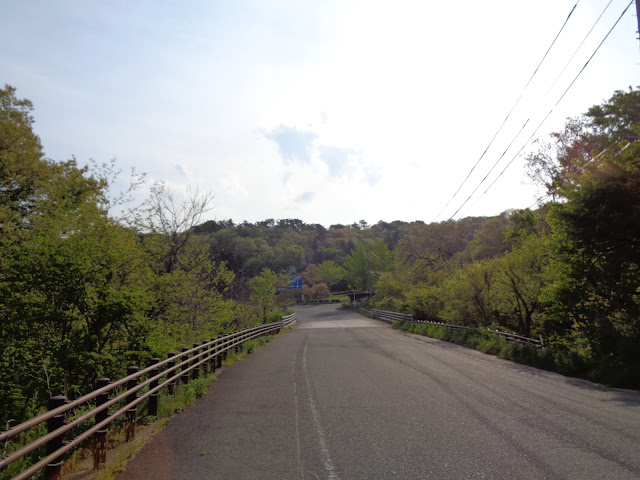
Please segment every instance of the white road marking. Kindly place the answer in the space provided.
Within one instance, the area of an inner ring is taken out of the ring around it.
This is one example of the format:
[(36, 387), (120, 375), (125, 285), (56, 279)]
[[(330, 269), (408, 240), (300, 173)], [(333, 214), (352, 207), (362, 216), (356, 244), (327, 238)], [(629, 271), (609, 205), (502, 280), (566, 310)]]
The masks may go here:
[(335, 467), (330, 457), (329, 451), (325, 437), (325, 433), (320, 421), (320, 417), (316, 403), (313, 397), (308, 373), (307, 358), (307, 349), (310, 337), (312, 332), (310, 332), (305, 344), (303, 352), (303, 371), (307, 385), (309, 403), (314, 425), (318, 439), (321, 457), (324, 467), (327, 472), (329, 480), (339, 480)]

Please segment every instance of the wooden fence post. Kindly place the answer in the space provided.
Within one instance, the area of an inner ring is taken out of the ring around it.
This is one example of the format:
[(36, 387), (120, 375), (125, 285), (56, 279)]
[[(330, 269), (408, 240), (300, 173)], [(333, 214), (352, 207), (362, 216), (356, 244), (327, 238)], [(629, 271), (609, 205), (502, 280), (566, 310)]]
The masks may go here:
[[(198, 366), (191, 371), (191, 376), (192, 380), (198, 379), (199, 377), (199, 373), (200, 367)], [(192, 354), (192, 357), (195, 357), (199, 352), (198, 347), (201, 346), (197, 343), (194, 343), (193, 346), (194, 349), (198, 349)], [(199, 361), (199, 359), (193, 359), (191, 362), (191, 366), (192, 366), (196, 365)]]
[(220, 342), (221, 343), (223, 336), (219, 336), (221, 337), (218, 337), (218, 343), (216, 349), (216, 367), (218, 368), (222, 368), (223, 354), (220, 350), (221, 350)]
[[(203, 375), (205, 378), (208, 374), (209, 367), (210, 361), (210, 353), (203, 357), (204, 363), (202, 363), (202, 369)], [(207, 342), (205, 339), (202, 343), (203, 346), (202, 351), (204, 352), (210, 348), (206, 346)]]
[[(181, 363), (186, 362), (184, 366), (182, 367), (181, 372), (181, 379), (182, 383), (186, 385), (189, 381), (189, 376), (188, 372), (184, 373), (182, 372), (185, 370), (189, 367), (190, 363), (188, 360), (188, 355), (185, 355), (181, 357)], [(182, 347), (181, 352), (183, 353), (189, 350), (189, 348), (187, 347)]]
[[(61, 471), (63, 456), (61, 456), (56, 458), (50, 463), (46, 465), (44, 475), (45, 480), (61, 480)], [(48, 456), (64, 446), (64, 435), (61, 434), (48, 441), (46, 445), (46, 452)], [(47, 429), (48, 433), (53, 432), (64, 425), (65, 421), (65, 414), (61, 414), (55, 416), (47, 421)], [(68, 402), (67, 398), (64, 396), (56, 396), (49, 399), (48, 404), (48, 410), (52, 410), (61, 406)]]
[[(107, 445), (107, 436), (108, 428), (104, 426), (104, 428), (96, 432), (94, 436), (94, 447), (93, 451), (94, 463), (94, 470), (97, 470), (103, 467), (106, 461)], [(108, 408), (95, 414), (95, 424), (98, 424), (103, 421), (108, 417)], [(96, 398), (96, 407), (99, 407), (108, 401), (109, 392), (100, 394)], [(107, 378), (99, 378), (97, 382), (96, 388), (99, 389), (109, 385), (111, 379)]]
[[(168, 374), (168, 379), (172, 379), (168, 384), (168, 393), (173, 396), (175, 389), (175, 379), (176, 373), (177, 372), (173, 371)], [(167, 368), (171, 368), (175, 366), (176, 364), (175, 359), (170, 361), (169, 361), (167, 365)], [(169, 352), (168, 354), (168, 358), (171, 358), (176, 356), (175, 352)]]
[[(149, 415), (157, 417), (158, 413), (158, 402), (159, 392), (155, 392), (149, 396), (149, 403), (148, 405)], [(155, 357), (150, 360), (150, 366), (152, 366), (159, 363), (160, 359)], [(155, 380), (150, 383), (149, 388), (152, 389), (158, 386), (159, 380)], [(157, 367), (150, 371), (149, 376), (150, 377), (156, 376), (158, 373), (158, 369)]]
[[(213, 346), (213, 350), (210, 357), (210, 368), (212, 373), (216, 371), (217, 365), (217, 344), (216, 344), (214, 345)], [(215, 342), (216, 338), (212, 338), (210, 342)]]
[[(126, 440), (128, 442), (135, 439), (136, 427), (136, 418), (137, 406), (128, 408), (127, 413)], [(127, 390), (134, 388), (138, 384), (138, 379), (132, 379), (127, 382)], [(137, 391), (126, 396), (126, 400), (127, 404), (133, 402), (137, 397)], [(137, 366), (131, 366), (127, 368), (127, 376), (137, 373), (139, 369)]]

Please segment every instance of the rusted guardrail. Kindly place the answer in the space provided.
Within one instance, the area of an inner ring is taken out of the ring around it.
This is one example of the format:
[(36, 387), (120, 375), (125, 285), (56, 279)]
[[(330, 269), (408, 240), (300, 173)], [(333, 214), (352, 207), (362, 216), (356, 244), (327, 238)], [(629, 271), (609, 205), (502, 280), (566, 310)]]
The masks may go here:
[[(158, 394), (165, 386), (172, 395), (177, 381), (187, 384), (190, 379), (198, 379), (201, 370), (205, 373), (221, 367), (230, 350), (239, 351), (245, 341), (262, 336), (275, 333), (295, 322), (296, 318), (294, 314), (282, 317), (281, 321), (253, 327), (229, 334), (195, 345), (190, 350), (187, 346), (178, 354), (171, 352), (165, 360), (154, 358), (146, 369), (139, 370), (137, 366), (128, 367), (127, 376), (114, 382), (106, 378), (97, 380), (97, 389), (71, 402), (65, 396), (57, 396), (50, 399), (47, 412), (14, 427), (0, 434), (0, 442), (5, 443), (16, 436), (46, 422), (47, 434), (0, 459), (0, 471), (39, 448), (46, 447), (46, 455), (15, 476), (11, 480), (27, 479), (44, 468), (44, 480), (58, 480), (61, 475), (61, 468), (64, 455), (93, 436), (94, 468), (98, 469), (106, 461), (107, 427), (115, 420), (124, 415), (126, 422), (126, 436), (127, 442), (135, 437), (137, 406), (147, 399), (149, 415), (158, 416)], [(72, 439), (65, 439), (65, 434), (94, 418), (94, 425)], [(68, 412), (91, 403), (96, 405), (70, 422), (65, 421)], [(108, 408), (123, 402), (117, 411), (110, 414)], [(114, 397), (110, 399), (108, 394), (115, 390), (122, 390)], [(145, 388), (144, 394), (137, 395)]]

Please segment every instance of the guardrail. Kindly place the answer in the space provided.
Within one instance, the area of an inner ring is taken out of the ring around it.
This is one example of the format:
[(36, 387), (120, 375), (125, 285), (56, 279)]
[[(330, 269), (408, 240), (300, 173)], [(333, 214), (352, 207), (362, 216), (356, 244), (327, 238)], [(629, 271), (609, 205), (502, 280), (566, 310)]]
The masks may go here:
[(540, 347), (544, 348), (544, 341), (541, 333), (537, 339), (497, 330), (487, 329), (479, 329), (462, 325), (456, 325), (424, 320), (414, 320), (412, 315), (400, 313), (373, 309), (370, 313), (372, 314), (373, 318), (377, 318), (391, 323), (395, 321), (407, 321), (412, 323), (425, 324), (430, 324), (453, 331), (470, 330), (482, 331), (497, 335), (509, 342), (513, 342), (532, 345), (536, 347)]
[[(27, 479), (44, 468), (44, 480), (58, 480), (61, 476), (61, 468), (64, 455), (93, 436), (94, 469), (98, 469), (106, 461), (107, 427), (116, 419), (126, 414), (126, 441), (135, 438), (137, 405), (148, 399), (148, 412), (150, 416), (158, 416), (158, 394), (165, 386), (172, 395), (178, 381), (185, 384), (191, 379), (198, 379), (201, 370), (206, 374), (221, 367), (230, 350), (240, 351), (242, 344), (250, 339), (278, 332), (296, 321), (295, 314), (283, 316), (281, 321), (253, 327), (219, 337), (202, 344), (195, 344), (192, 348), (184, 347), (180, 353), (171, 352), (165, 360), (153, 358), (150, 365), (141, 371), (136, 365), (128, 367), (127, 376), (114, 382), (107, 378), (97, 379), (97, 389), (71, 402), (64, 395), (50, 398), (47, 412), (14, 427), (0, 434), (0, 442), (5, 443), (16, 436), (46, 422), (47, 434), (0, 459), (0, 471), (39, 448), (46, 447), (46, 454), (35, 463), (15, 476), (11, 480)], [(93, 419), (95, 424), (68, 441), (64, 438), (66, 433)], [(71, 421), (65, 421), (65, 417), (73, 410), (92, 403), (94, 407)], [(108, 409), (116, 404), (121, 404), (116, 412), (109, 414)], [(110, 399), (109, 393), (118, 389), (118, 395)]]
[(341, 303), (342, 301), (343, 300), (335, 299), (307, 299), (303, 300), (296, 300), (296, 304), (300, 305), (315, 304), (328, 304)]
[(425, 324), (429, 324), (448, 329), (448, 330), (452, 331), (456, 331), (472, 329), (474, 328), (468, 326), (448, 324), (441, 322), (437, 322), (422, 320), (416, 320), (412, 322), (414, 323)]
[(380, 319), (391, 323), (395, 321), (408, 321), (413, 322), (413, 316), (409, 314), (405, 314), (397, 312), (385, 311), (384, 310), (372, 309), (371, 313), (374, 319)]
[(455, 325), (437, 322), (422, 320), (416, 320), (412, 323), (429, 324), (448, 329), (452, 331), (467, 330), (471, 330), (482, 331), (500, 336), (508, 342), (513, 342), (532, 345), (536, 347), (544, 347), (544, 342), (541, 334), (539, 334), (539, 339), (527, 337), (515, 334), (487, 328), (488, 329), (479, 329), (472, 327), (460, 325)]

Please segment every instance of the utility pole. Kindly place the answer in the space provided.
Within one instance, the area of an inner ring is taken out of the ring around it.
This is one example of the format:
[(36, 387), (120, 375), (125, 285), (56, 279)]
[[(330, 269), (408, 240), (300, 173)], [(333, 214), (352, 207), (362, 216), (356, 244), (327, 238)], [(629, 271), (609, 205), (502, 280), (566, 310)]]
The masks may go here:
[(638, 40), (640, 40), (640, 5), (639, 0), (636, 0), (636, 14), (638, 25), (638, 30), (637, 32), (638, 36)]
[(369, 248), (367, 245), (366, 256), (366, 275), (365, 290), (370, 293), (370, 286), (369, 288), (370, 282), (370, 263), (369, 252)]

